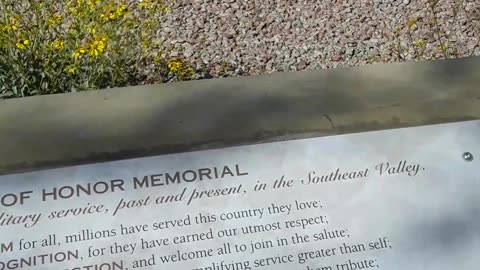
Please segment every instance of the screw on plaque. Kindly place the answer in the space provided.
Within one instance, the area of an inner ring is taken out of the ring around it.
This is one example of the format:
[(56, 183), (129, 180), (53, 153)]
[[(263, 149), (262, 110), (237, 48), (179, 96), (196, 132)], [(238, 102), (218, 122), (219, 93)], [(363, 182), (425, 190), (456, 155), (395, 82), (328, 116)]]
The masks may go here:
[(464, 152), (466, 153), (463, 153), (463, 159), (468, 162), (469, 162), (473, 161), (474, 157), (472, 153), (468, 152)]

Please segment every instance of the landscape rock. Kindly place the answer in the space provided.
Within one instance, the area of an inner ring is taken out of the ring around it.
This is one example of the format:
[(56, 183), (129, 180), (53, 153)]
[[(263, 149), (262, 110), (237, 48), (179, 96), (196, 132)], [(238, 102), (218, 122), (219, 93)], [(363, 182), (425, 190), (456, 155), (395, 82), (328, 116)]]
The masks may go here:
[[(439, 50), (440, 44), (438, 37), (450, 33), (451, 38), (447, 47), (451, 48), (449, 58), (480, 55), (479, 43), (480, 33), (479, 0), (465, 0), (465, 9), (460, 9), (455, 20), (452, 5), (454, 1), (439, 1), (436, 8), (440, 33), (430, 25), (432, 15), (428, 7), (428, 0), (333, 0), (329, 1), (309, 0), (289, 1), (285, 0), (175, 0), (176, 4), (161, 19), (164, 26), (160, 31), (160, 39), (169, 44), (173, 41), (177, 50), (195, 67), (207, 62), (212, 70), (198, 71), (205, 75), (220, 76), (258, 75), (278, 71), (287, 71), (331, 68), (339, 66), (355, 66), (373, 63), (437, 59), (445, 58), (444, 52)], [(213, 67), (220, 66), (225, 63), (235, 63), (234, 67), (221, 74)], [(419, 56), (415, 55), (415, 42), (421, 39), (426, 44), (417, 51), (424, 53)], [(408, 34), (406, 25), (414, 20), (418, 20), (411, 28), (411, 38)]]

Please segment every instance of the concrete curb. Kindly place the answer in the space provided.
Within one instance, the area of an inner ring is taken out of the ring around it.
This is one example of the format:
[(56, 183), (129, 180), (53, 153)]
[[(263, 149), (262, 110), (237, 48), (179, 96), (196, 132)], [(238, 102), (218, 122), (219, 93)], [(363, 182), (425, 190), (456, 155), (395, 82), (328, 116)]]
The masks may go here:
[(275, 74), (264, 76), (197, 81), (138, 87), (133, 87), (0, 101), (0, 139), (2, 143), (0, 154), (0, 174), (145, 156), (272, 141), (404, 127), (469, 120), (480, 119), (480, 57), (416, 63), (377, 65), (356, 68)]

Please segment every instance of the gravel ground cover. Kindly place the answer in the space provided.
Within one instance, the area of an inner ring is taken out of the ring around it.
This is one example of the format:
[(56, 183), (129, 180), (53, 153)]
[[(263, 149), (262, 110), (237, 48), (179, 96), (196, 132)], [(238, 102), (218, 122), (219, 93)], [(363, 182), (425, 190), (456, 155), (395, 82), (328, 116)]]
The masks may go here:
[(368, 64), (466, 57), (480, 54), (480, 0), (64, 0), (60, 1), (52, 0), (0, 0), (0, 99), (58, 93), (206, 78), (262, 74), (277, 72), (356, 66)]
[(445, 1), (423, 0), (249, 0), (177, 0), (167, 15), (162, 18), (163, 26), (159, 33), (165, 47), (171, 50), (170, 56), (185, 59), (198, 69), (208, 71), (202, 75), (215, 77), (245, 75), (256, 75), (274, 72), (329, 68), (340, 66), (357, 66), (374, 63), (453, 58), (480, 55), (480, 0), (453, 0)]

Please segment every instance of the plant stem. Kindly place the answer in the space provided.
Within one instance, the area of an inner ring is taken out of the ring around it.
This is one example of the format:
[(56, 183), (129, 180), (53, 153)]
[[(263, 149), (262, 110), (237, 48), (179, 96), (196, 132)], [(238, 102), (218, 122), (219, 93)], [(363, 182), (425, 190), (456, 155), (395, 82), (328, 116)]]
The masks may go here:
[(439, 41), (442, 48), (442, 51), (444, 55), (445, 59), (446, 59), (450, 58), (448, 56), (447, 49), (444, 44), (442, 40), (442, 38), (440, 32), (440, 28), (438, 24), (438, 21), (436, 12), (433, 6), (429, 5), (430, 9), (432, 12), (434, 18), (434, 22), (436, 27), (438, 38)]

